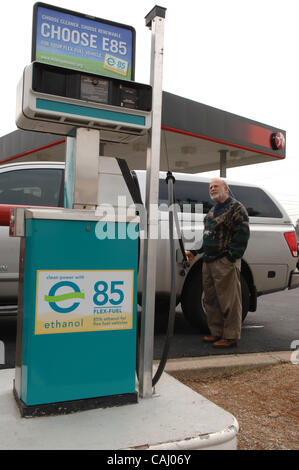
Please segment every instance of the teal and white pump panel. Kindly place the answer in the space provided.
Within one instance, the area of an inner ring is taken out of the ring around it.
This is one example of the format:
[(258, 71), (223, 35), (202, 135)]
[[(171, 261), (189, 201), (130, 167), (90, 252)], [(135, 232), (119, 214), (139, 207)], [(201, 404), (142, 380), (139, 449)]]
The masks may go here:
[[(22, 129), (76, 136), (72, 155), (66, 158), (66, 176), (73, 174), (75, 181), (66, 180), (66, 193), (73, 184), (72, 194), (68, 194), (69, 209), (16, 209), (11, 227), (14, 236), (21, 236), (19, 309), (17, 339), (16, 372), (14, 392), (23, 417), (72, 411), (107, 405), (137, 402), (137, 395), (135, 391), (138, 242), (139, 220), (135, 212), (131, 219), (117, 212), (108, 220), (98, 216), (101, 204), (113, 206), (107, 195), (101, 193), (103, 172), (99, 155), (100, 142), (125, 134), (137, 136), (144, 134), (151, 128), (152, 112), (152, 87), (129, 80), (132, 76), (115, 75), (115, 69), (111, 70), (112, 59), (108, 53), (100, 75), (84, 67), (86, 57), (76, 57), (76, 62), (82, 60), (82, 69), (60, 67), (59, 63), (68, 64), (74, 59), (62, 57), (54, 66), (51, 60), (44, 62), (34, 54), (30, 65), (25, 68), (17, 93), (16, 125)], [(56, 25), (42, 23), (44, 8), (56, 8), (37, 3), (33, 36), (56, 30)], [(111, 38), (93, 38), (93, 46), (106, 48)], [(107, 174), (119, 182), (108, 186), (117, 192), (121, 191), (117, 172), (109, 170)], [(98, 19), (92, 19), (96, 24), (89, 25), (90, 18), (83, 15), (83, 25), (102, 31)], [(64, 25), (72, 12), (60, 9), (47, 18), (65, 16)], [(72, 33), (66, 28), (64, 32), (74, 39), (78, 37), (79, 30)], [(120, 31), (131, 29), (118, 24), (112, 24)], [(35, 53), (39, 50), (40, 43), (34, 41)], [(74, 13), (77, 21), (81, 21), (81, 14)], [(130, 62), (133, 67), (133, 43)], [(121, 39), (121, 46), (124, 51), (125, 41)], [(126, 184), (131, 175), (127, 170)]]
[[(112, 222), (99, 222), (92, 211), (81, 211), (65, 209), (16, 209), (13, 227), (15, 236), (22, 236), (21, 240), (20, 305), (17, 350), (15, 392), (23, 416), (32, 416), (57, 412), (65, 412), (102, 406), (136, 402), (135, 383), (136, 351), (136, 304), (138, 249), (138, 237), (127, 236), (129, 223), (131, 232), (138, 229), (138, 223), (130, 221)], [(101, 236), (106, 231), (116, 234), (114, 238)]]

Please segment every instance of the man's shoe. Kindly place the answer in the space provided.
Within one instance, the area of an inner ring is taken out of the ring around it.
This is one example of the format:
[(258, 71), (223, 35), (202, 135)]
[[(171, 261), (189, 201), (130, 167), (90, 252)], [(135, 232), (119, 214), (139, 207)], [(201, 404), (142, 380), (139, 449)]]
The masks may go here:
[(218, 348), (225, 348), (236, 347), (237, 345), (237, 340), (233, 339), (221, 339), (213, 343), (213, 347)]
[(211, 336), (204, 336), (203, 341), (206, 342), (213, 343), (219, 340), (220, 338), (219, 336), (215, 336), (209, 335)]

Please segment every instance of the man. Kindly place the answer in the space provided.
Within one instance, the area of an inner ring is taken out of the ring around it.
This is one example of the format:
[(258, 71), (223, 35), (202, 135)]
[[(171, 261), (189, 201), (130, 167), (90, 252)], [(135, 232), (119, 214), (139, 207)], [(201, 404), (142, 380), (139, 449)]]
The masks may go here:
[[(204, 295), (204, 302), (207, 314), (207, 321), (211, 335), (204, 337), (204, 341), (213, 343), (215, 348), (227, 348), (236, 346), (241, 335), (242, 313), (242, 299), (240, 279), (241, 259), (247, 247), (249, 236), (249, 225), (247, 211), (241, 203), (229, 196), (229, 188), (225, 180), (218, 178), (213, 178), (210, 183), (210, 197), (216, 204), (209, 212), (204, 219), (203, 250), (203, 258), (202, 276)], [(188, 258), (191, 262), (198, 251), (187, 251)]]

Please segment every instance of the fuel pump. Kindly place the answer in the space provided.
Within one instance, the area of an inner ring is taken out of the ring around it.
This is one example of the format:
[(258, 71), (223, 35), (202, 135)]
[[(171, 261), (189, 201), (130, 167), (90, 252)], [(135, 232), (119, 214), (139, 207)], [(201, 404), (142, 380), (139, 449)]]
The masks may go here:
[[(10, 233), (21, 238), (19, 311), (17, 341), (17, 355), (14, 394), (23, 416), (63, 413), (113, 404), (136, 402), (135, 375), (136, 349), (136, 296), (138, 261), (138, 233), (140, 221), (136, 213), (129, 213), (125, 202), (102, 198), (112, 187), (110, 179), (119, 190), (126, 178), (119, 160), (110, 165), (100, 151), (103, 141), (117, 138), (121, 142), (149, 133), (146, 208), (148, 217), (146, 221), (148, 234), (155, 223), (150, 206), (156, 203), (159, 166), (161, 119), (163, 41), (165, 8), (156, 6), (146, 17), (146, 25), (152, 30), (152, 55), (151, 86), (129, 81), (134, 75), (135, 35), (131, 27), (83, 15), (85, 26), (100, 34), (106, 29), (112, 30), (111, 34), (123, 39), (113, 40), (113, 53), (98, 54), (104, 61), (96, 61), (85, 46), (77, 50), (75, 59), (63, 43), (57, 45), (54, 56), (51, 42), (40, 39), (45, 34), (50, 34), (50, 27), (42, 21), (46, 12), (62, 18), (61, 24), (73, 14), (81, 21), (81, 14), (44, 4), (37, 4), (34, 9), (32, 64), (26, 67), (18, 87), (16, 124), (21, 129), (55, 133), (67, 136), (66, 161), (65, 209), (17, 209), (12, 213)], [(141, 335), (141, 356), (139, 394), (143, 398), (152, 396), (152, 379), (149, 374), (153, 356), (153, 319), (156, 255), (155, 241), (148, 238), (144, 252), (144, 299)], [(99, 43), (105, 51), (112, 41), (100, 38), (98, 43), (93, 34), (92, 47)], [(67, 27), (64, 32), (72, 42), (78, 37), (78, 30), (72, 34)], [(126, 51), (126, 57), (117, 57)]]
[[(83, 84), (91, 74), (79, 74), (43, 64), (35, 63), (25, 69), (19, 89), (17, 113), (17, 123), (19, 127), (43, 130), (58, 128), (62, 134), (68, 133), (66, 154), (65, 209), (16, 209), (12, 217), (11, 234), (21, 237), (19, 315), (18, 321), (16, 370), (14, 393), (22, 415), (28, 417), (64, 413), (103, 406), (113, 406), (137, 402), (135, 378), (136, 366), (137, 284), (139, 245), (138, 234), (140, 220), (136, 212), (137, 195), (126, 163), (119, 159), (100, 155), (101, 133), (107, 132), (108, 120), (111, 131), (113, 119), (118, 133), (129, 132), (139, 134), (151, 125), (151, 87), (134, 83), (126, 84), (127, 91), (132, 90), (132, 99), (128, 108), (122, 94), (116, 91), (123, 87), (122, 81), (100, 78), (108, 83), (106, 88), (108, 104), (98, 104), (96, 92), (103, 92), (103, 86), (93, 77), (95, 98), (82, 99)], [(67, 96), (58, 95), (58, 90), (68, 90)], [(73, 90), (79, 90), (81, 85), (81, 92), (72, 95)], [(54, 75), (57, 79), (54, 86), (51, 79)], [(79, 121), (86, 127), (78, 127)]]
[[(108, 204), (107, 198), (105, 204), (96, 204), (96, 209), (16, 209), (13, 222), (14, 236), (21, 236), (21, 254), (20, 287), (16, 371), (14, 391), (22, 416), (36, 416), (63, 413), (102, 406), (112, 406), (138, 402), (135, 386), (136, 349), (136, 300), (138, 257), (138, 231), (139, 219), (135, 214), (127, 215), (125, 203), (117, 205)], [(122, 196), (129, 204), (132, 198), (117, 160), (104, 158), (100, 163), (101, 171), (99, 179), (100, 190), (122, 184), (126, 191)], [(95, 202), (90, 199), (81, 200), (85, 206)]]

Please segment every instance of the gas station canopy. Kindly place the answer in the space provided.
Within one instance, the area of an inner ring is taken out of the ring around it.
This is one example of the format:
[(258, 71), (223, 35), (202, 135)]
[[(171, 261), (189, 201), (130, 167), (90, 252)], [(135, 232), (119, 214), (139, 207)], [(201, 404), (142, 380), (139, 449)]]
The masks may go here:
[[(225, 168), (237, 167), (245, 165), (261, 163), (285, 158), (285, 131), (184, 98), (163, 91), (161, 148), (160, 171), (170, 170), (179, 172), (198, 173), (220, 169), (221, 156), (225, 156)], [(61, 135), (18, 130), (0, 138), (0, 164), (18, 161), (65, 161), (65, 155), (66, 137)], [(116, 129), (114, 125), (101, 130), (101, 155), (125, 158), (131, 170), (146, 169), (147, 134), (129, 133), (122, 128)]]

